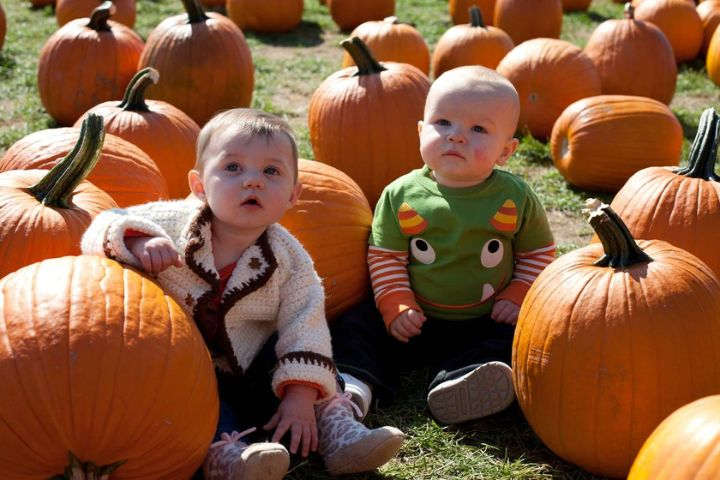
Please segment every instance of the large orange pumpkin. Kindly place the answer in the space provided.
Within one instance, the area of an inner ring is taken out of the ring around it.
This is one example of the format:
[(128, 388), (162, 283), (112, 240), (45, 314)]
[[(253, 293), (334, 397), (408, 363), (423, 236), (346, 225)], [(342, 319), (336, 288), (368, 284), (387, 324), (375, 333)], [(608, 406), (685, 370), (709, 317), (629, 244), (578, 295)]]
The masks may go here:
[(497, 66), (497, 71), (512, 82), (519, 94), (521, 107), (519, 125), (520, 130), (527, 127), (534, 137), (543, 139), (549, 136), (556, 120), (567, 106), (580, 99), (601, 94), (600, 78), (593, 63), (581, 49), (567, 41), (547, 38), (538, 38), (523, 42), (508, 53)]
[[(391, 16), (379, 21), (371, 21), (365, 22), (357, 27), (351, 32), (350, 36), (360, 38), (370, 49), (378, 61), (391, 61), (412, 64), (428, 75), (430, 67), (430, 55), (428, 47), (422, 35), (410, 24), (399, 22), (396, 16)], [(343, 56), (342, 67), (346, 68), (355, 64), (349, 53), (345, 52)]]
[(471, 17), (469, 13), (469, 9), (474, 6), (478, 7), (481, 11), (482, 16), (485, 20), (485, 24), (489, 25), (493, 25), (494, 19), (494, 11), (496, 0), (449, 0), (449, 10), (452, 22), (455, 25), (470, 23), (471, 21)]
[(304, 4), (303, 0), (227, 0), (226, 4), (227, 14), (242, 31), (253, 31), (265, 33), (277, 33), (290, 31), (297, 27), (301, 22)]
[(697, 57), (703, 43), (703, 26), (694, 4), (684, 0), (655, 0), (641, 3), (635, 10), (635, 19), (655, 24), (665, 35), (672, 47), (676, 62), (680, 63), (690, 61)]
[(720, 277), (720, 255), (717, 250), (720, 243), (720, 177), (714, 171), (720, 134), (720, 119), (713, 109), (708, 109), (702, 115), (698, 132), (690, 152), (687, 166), (680, 169), (672, 168), (652, 167), (641, 170), (631, 177), (614, 198), (611, 205), (626, 221), (632, 233), (637, 237), (662, 239), (688, 251), (701, 259)]
[(328, 0), (328, 6), (332, 20), (343, 30), (347, 30), (352, 29), (367, 21), (376, 20), (380, 20), (386, 17), (394, 15), (395, 9), (395, 0)]
[(660, 29), (649, 23), (634, 19), (634, 8), (626, 3), (625, 18), (607, 20), (599, 25), (590, 36), (584, 50), (596, 66), (601, 80), (603, 94), (618, 94), (642, 96), (653, 98), (667, 104), (671, 101), (675, 91), (677, 67), (671, 45)]
[(330, 321), (350, 307), (362, 301), (369, 290), (369, 279), (367, 267), (367, 241), (372, 221), (372, 211), (361, 189), (350, 177), (333, 167), (319, 162), (300, 159), (299, 164), (299, 181), (304, 185), (300, 199), (283, 217), (280, 222), (296, 236), (308, 251), (313, 259), (316, 270), (322, 279), (326, 298), (326, 315)]
[(343, 42), (343, 46), (352, 55), (357, 66), (343, 69), (329, 76), (317, 89), (311, 98), (308, 110), (309, 133), (315, 159), (336, 167), (347, 174), (360, 185), (370, 204), (373, 208), (384, 187), (393, 180), (413, 169), (423, 166), (419, 151), (418, 121), (422, 119), (425, 100), (429, 87), (429, 80), (419, 69), (407, 64), (391, 62), (378, 63), (362, 41), (358, 37)]
[[(555, 123), (552, 131), (550, 147), (552, 157), (557, 169), (570, 184), (581, 188), (615, 192), (636, 172), (646, 167), (666, 165), (679, 165), (684, 137), (682, 126), (673, 113), (664, 103), (646, 97), (611, 95), (600, 95), (579, 100), (566, 108)], [(639, 238), (658, 238), (640, 234)]]
[(561, 33), (563, 12), (561, 0), (496, 0), (493, 25), (509, 34), (516, 46), (527, 40), (541, 37), (546, 38), (559, 38)]
[(182, 0), (187, 13), (170, 17), (162, 21), (150, 34), (139, 62), (139, 68), (154, 67), (164, 81), (148, 89), (148, 98), (166, 101), (189, 115), (201, 127), (218, 111), (231, 108), (250, 106), (254, 82), (254, 72), (251, 53), (242, 31), (228, 18), (220, 14), (211, 12), (205, 13), (197, 0)]
[[(58, 25), (62, 26), (71, 21), (78, 18), (90, 17), (93, 11), (103, 0), (56, 0), (55, 5), (55, 12)], [(123, 24), (130, 28), (134, 27), (136, 16), (136, 0), (111, 0), (116, 10), (113, 15), (113, 20)]]
[(88, 109), (101, 102), (122, 97), (124, 90), (136, 71), (137, 63), (143, 48), (143, 42), (139, 35), (126, 26), (108, 19), (114, 9), (111, 2), (106, 2), (92, 12), (91, 19), (84, 18), (72, 20), (52, 34), (41, 50), (38, 65), (38, 88), (42, 102), (48, 113), (61, 126), (70, 126)]
[(80, 239), (94, 217), (105, 210), (118, 207), (116, 203), (108, 194), (84, 180), (99, 158), (102, 142), (102, 119), (96, 116), (89, 116), (78, 141), (77, 147), (51, 170), (16, 170), (0, 173), (0, 278), (22, 267), (47, 258), (80, 254)]
[(149, 85), (157, 83), (159, 78), (158, 72), (150, 67), (139, 71), (129, 84), (122, 101), (105, 102), (92, 108), (75, 124), (76, 128), (89, 113), (101, 115), (104, 120), (106, 131), (138, 146), (156, 163), (167, 182), (170, 198), (185, 198), (189, 193), (188, 172), (195, 164), (195, 146), (199, 132), (199, 127), (192, 119), (179, 109), (164, 101), (145, 99), (145, 91)]
[(470, 8), (470, 24), (456, 25), (447, 30), (438, 41), (432, 54), (432, 67), (434, 78), (439, 77), (443, 72), (458, 67), (468, 65), (479, 65), (495, 69), (505, 55), (513, 49), (514, 45), (510, 36), (498, 28), (485, 25), (481, 11), (478, 7), (474, 6)]
[(112, 479), (165, 478), (189, 478), (201, 464), (215, 432), (219, 406), (216, 382), (211, 360), (199, 331), (178, 305), (153, 281), (111, 260), (95, 256), (67, 256), (33, 264), (0, 279), (0, 382), (3, 386), (0, 403), (0, 468), (5, 479), (49, 478), (61, 474), (71, 465), (79, 469), (66, 478), (108, 478), (88, 472), (92, 464), (114, 470)]
[(720, 466), (720, 395), (713, 395), (699, 399), (680, 408), (667, 417), (653, 432), (645, 442), (633, 464), (627, 480), (691, 479), (696, 480), (712, 480), (717, 479)]
[(592, 209), (590, 222), (602, 241), (570, 252), (554, 261), (538, 276), (522, 304), (513, 342), (512, 369), (518, 401), (530, 425), (544, 443), (559, 456), (595, 474), (624, 479), (643, 443), (657, 425), (674, 410), (691, 401), (720, 391), (720, 281), (704, 263), (692, 254), (661, 240), (635, 241), (608, 205)]
[(701, 50), (701, 55), (706, 56), (712, 36), (715, 30), (720, 23), (720, 0), (708, 0), (697, 5), (696, 10), (703, 24), (703, 44)]
[[(155, 162), (136, 146), (114, 135), (105, 134), (100, 160), (87, 178), (92, 184), (106, 192), (122, 207), (168, 198), (168, 186)], [(38, 131), (24, 137), (10, 147), (0, 161), (0, 172), (12, 170), (50, 169), (71, 151), (76, 143), (80, 129), (76, 128), (57, 128)]]

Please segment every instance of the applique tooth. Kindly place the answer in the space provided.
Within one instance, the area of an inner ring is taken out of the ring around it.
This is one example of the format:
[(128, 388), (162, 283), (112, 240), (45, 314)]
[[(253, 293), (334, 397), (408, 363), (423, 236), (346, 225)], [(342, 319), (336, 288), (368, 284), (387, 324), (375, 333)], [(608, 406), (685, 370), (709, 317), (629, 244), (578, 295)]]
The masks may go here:
[(494, 288), (489, 284), (484, 284), (483, 287), (482, 296), (481, 301), (485, 301), (492, 296), (495, 292)]

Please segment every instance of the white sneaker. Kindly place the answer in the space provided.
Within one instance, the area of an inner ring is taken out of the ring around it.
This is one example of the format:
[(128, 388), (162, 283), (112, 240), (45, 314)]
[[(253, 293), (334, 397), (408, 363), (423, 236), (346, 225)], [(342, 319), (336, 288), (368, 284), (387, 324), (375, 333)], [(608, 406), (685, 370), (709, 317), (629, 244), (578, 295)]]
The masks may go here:
[(506, 363), (496, 361), (483, 364), (471, 371), (457, 378), (442, 382), (430, 391), (427, 397), (427, 403), (431, 413), (439, 421), (446, 424), (454, 424), (481, 418), (501, 411), (508, 407), (514, 400), (515, 396), (512, 380), (512, 370)]
[(353, 376), (346, 373), (340, 373), (345, 383), (344, 391), (350, 394), (351, 401), (357, 405), (362, 415), (358, 418), (361, 422), (367, 416), (372, 400), (372, 393), (369, 385)]
[(204, 479), (209, 480), (281, 480), (288, 471), (290, 461), (289, 454), (285, 447), (280, 443), (262, 442), (254, 443), (249, 445), (239, 439), (254, 428), (242, 433), (235, 432), (231, 434), (223, 433), (221, 440), (212, 444), (203, 465)]

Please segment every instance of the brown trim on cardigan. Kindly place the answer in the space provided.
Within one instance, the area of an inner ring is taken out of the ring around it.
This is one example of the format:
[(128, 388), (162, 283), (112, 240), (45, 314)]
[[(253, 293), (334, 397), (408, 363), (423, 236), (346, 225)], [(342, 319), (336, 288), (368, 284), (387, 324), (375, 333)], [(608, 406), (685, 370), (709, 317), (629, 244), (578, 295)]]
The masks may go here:
[(214, 290), (219, 290), (220, 282), (219, 278), (212, 272), (205, 269), (198, 263), (194, 260), (194, 254), (204, 246), (205, 241), (201, 234), (201, 230), (203, 226), (211, 221), (212, 217), (212, 211), (206, 203), (193, 221), (189, 228), (189, 238), (185, 250), (185, 264), (201, 278), (207, 282), (212, 288), (211, 292)]
[(334, 361), (330, 358), (315, 352), (307, 351), (298, 351), (294, 352), (290, 352), (280, 357), (277, 362), (279, 366), (282, 363), (290, 363), (294, 361), (298, 361), (302, 363), (317, 365), (322, 366), (330, 370), (333, 374), (337, 373), (336, 367)]

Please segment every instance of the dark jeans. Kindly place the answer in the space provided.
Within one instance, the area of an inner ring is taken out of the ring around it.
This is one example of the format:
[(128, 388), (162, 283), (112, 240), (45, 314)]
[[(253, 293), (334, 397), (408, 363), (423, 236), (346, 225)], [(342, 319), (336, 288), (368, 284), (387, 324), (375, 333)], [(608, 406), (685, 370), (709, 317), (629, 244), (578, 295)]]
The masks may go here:
[(399, 389), (400, 374), (413, 368), (430, 367), (435, 371), (435, 377), (427, 388), (431, 388), (448, 378), (453, 378), (453, 373), (464, 372), (489, 361), (502, 361), (510, 366), (514, 325), (496, 323), (488, 316), (462, 321), (450, 321), (429, 317), (422, 328), (422, 333), (406, 343), (400, 342), (389, 334), (374, 303), (370, 300), (351, 309), (339, 317), (330, 327), (333, 341), (333, 350), (338, 370), (352, 375), (372, 385), (375, 395), (380, 402), (392, 402)]

